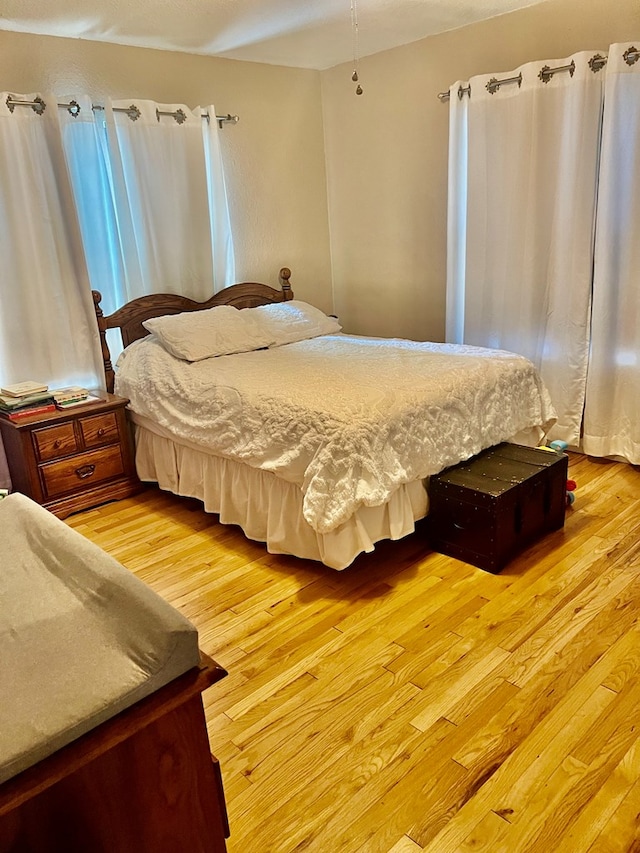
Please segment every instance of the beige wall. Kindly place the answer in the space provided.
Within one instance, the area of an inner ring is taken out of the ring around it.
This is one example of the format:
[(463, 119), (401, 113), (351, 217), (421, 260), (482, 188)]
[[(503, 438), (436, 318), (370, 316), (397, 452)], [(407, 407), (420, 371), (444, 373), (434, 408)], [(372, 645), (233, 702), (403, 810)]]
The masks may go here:
[(37, 36), (0, 31), (0, 90), (20, 94), (48, 90), (59, 96), (86, 92), (99, 102), (104, 96), (149, 98), (162, 103), (183, 103), (193, 107), (214, 102), (218, 114), (239, 113), (240, 123), (223, 127), (222, 140), (235, 241), (238, 280), (259, 280), (277, 286), (280, 266), (291, 266), (295, 295), (328, 311), (332, 308), (331, 277), (320, 81), (318, 72), (71, 39)]
[[(435, 97), (456, 81), (481, 73), (506, 72), (529, 60), (561, 58), (581, 50), (607, 49), (610, 43), (640, 40), (640, 3), (636, 0), (548, 0), (542, 4), (363, 59), (359, 68), (364, 95), (356, 97), (349, 64), (322, 72), (322, 83), (335, 305), (347, 332), (443, 340), (445, 304), (448, 107)], [(361, 14), (361, 31), (366, 26), (365, 15)]]

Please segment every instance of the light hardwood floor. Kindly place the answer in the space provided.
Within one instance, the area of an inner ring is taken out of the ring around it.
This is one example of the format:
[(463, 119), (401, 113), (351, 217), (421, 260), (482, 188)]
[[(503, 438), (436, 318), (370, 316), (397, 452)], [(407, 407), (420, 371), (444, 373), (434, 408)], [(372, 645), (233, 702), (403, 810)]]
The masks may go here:
[(383, 544), (341, 574), (311, 562), (269, 555), (235, 528), (223, 527), (195, 503), (149, 489), (140, 495), (68, 518), (68, 523), (109, 552), (183, 612), (199, 628), (201, 647), (229, 670), (229, 676), (205, 693), (211, 749), (221, 760), (231, 827), (229, 853), (356, 853), (446, 853), (456, 851), (563, 853), (640, 851), (640, 470), (572, 455), (569, 474), (578, 482), (575, 507), (568, 511), (564, 530), (547, 536), (496, 576), (429, 551), (421, 530), (401, 542)]

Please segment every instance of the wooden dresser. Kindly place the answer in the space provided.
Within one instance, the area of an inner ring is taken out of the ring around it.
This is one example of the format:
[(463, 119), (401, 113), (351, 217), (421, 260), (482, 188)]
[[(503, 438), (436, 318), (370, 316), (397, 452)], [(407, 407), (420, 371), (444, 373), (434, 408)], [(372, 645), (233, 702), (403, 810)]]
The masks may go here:
[(210, 752), (201, 692), (226, 675), (225, 669), (203, 654), (201, 667), (190, 671), (0, 786), (0, 853), (203, 853), (225, 853), (229, 827), (219, 762)]
[(30, 497), (62, 519), (74, 512), (139, 492), (140, 484), (135, 472), (131, 434), (125, 411), (128, 400), (105, 392), (91, 392), (100, 396), (101, 400), (68, 409), (27, 417), (14, 421), (0, 416), (0, 431), (4, 443), (13, 489)]

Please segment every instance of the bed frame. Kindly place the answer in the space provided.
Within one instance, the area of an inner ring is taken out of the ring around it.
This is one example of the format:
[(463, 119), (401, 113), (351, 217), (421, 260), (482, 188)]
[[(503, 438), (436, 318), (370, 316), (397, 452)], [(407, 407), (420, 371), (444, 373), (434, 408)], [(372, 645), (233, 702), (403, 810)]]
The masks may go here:
[(291, 272), (289, 268), (283, 267), (279, 274), (281, 290), (256, 282), (243, 282), (225, 288), (205, 302), (198, 302), (183, 296), (174, 294), (151, 294), (133, 300), (120, 308), (111, 315), (104, 316), (100, 304), (103, 296), (97, 291), (92, 291), (95, 312), (100, 338), (106, 385), (106, 390), (113, 394), (115, 376), (109, 348), (106, 339), (107, 329), (119, 328), (124, 347), (150, 333), (141, 323), (153, 317), (207, 309), (221, 305), (230, 305), (240, 309), (253, 307), (273, 303), (287, 301), (293, 298), (290, 282)]

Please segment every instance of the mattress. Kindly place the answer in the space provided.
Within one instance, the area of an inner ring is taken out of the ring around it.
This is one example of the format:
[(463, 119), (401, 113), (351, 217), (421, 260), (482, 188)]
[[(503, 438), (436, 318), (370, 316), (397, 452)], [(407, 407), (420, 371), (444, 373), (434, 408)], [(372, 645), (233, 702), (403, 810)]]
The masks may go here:
[(15, 493), (0, 501), (0, 614), (0, 682), (4, 691), (0, 708), (0, 782), (9, 779), (153, 692), (200, 663), (196, 628), (164, 600), (102, 550), (23, 495)]

